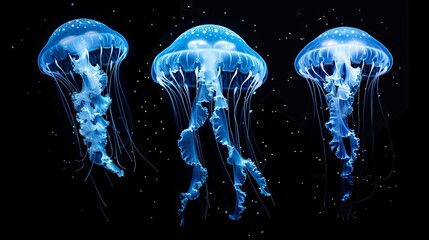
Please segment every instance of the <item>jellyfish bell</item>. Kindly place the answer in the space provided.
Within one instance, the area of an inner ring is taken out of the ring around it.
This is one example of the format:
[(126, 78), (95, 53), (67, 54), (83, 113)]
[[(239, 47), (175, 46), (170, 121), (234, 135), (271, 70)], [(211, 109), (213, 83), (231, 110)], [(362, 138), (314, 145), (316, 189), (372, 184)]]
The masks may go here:
[[(222, 85), (224, 90), (229, 90), (236, 86), (245, 90), (252, 85), (257, 88), (263, 84), (266, 80), (267, 72), (267, 67), (265, 62), (258, 53), (248, 46), (246, 42), (237, 34), (228, 28), (218, 25), (208, 24), (195, 27), (183, 33), (167, 48), (156, 56), (152, 69), (152, 79), (161, 85), (168, 84), (163, 76), (167, 77), (172, 72), (194, 73), (196, 67), (204, 67), (215, 76), (219, 73), (226, 77), (222, 77)], [(196, 82), (187, 77), (187, 81), (183, 83), (191, 87), (195, 87)]]
[[(118, 152), (126, 151), (127, 155), (132, 154), (123, 148), (125, 144), (130, 142), (130, 136), (128, 121), (129, 115), (123, 90), (120, 83), (118, 73), (119, 66), (126, 56), (128, 51), (128, 43), (122, 35), (100, 22), (90, 19), (81, 18), (70, 21), (62, 25), (55, 30), (38, 56), (38, 64), (41, 72), (54, 78), (70, 121), (72, 125), (76, 126), (67, 97), (63, 92), (64, 87), (70, 93), (74, 108), (77, 112), (76, 120), (79, 124), (79, 133), (84, 137), (83, 142), (86, 146), (90, 161), (95, 164), (103, 166), (107, 170), (120, 176), (125, 175), (122, 167), (115, 164), (112, 159), (118, 159)], [(112, 101), (110, 94), (115, 94), (119, 111), (119, 122), (114, 117), (110, 109)], [(125, 134), (127, 139), (122, 139), (116, 129), (119, 123), (126, 129)], [(110, 135), (107, 129), (110, 125), (114, 130)], [(111, 147), (110, 155), (107, 151), (106, 147)]]
[(354, 96), (358, 90), (363, 79), (367, 81), (367, 85), (377, 81), (380, 76), (386, 73), (391, 69), (393, 62), (393, 58), (391, 54), (384, 45), (363, 30), (351, 27), (338, 27), (326, 31), (305, 46), (296, 57), (295, 62), (295, 69), (298, 74), (310, 81), (309, 86), (316, 89), (312, 89), (312, 96), (314, 101), (316, 99), (315, 94), (323, 92), (329, 109), (329, 120), (325, 125), (331, 134), (333, 139), (329, 142), (331, 149), (342, 162), (342, 166), (340, 175), (343, 180), (342, 188), (342, 201), (347, 201), (350, 199), (354, 182), (352, 174), (353, 170), (353, 164), (357, 157), (357, 151), (359, 148), (359, 140), (354, 130), (350, 128), (348, 119), (351, 115), (353, 111)]
[[(207, 176), (207, 170), (204, 166), (200, 139), (197, 131), (206, 121), (210, 115), (208, 107), (209, 103), (213, 104), (210, 120), (215, 138), (218, 143), (227, 148), (227, 162), (233, 167), (233, 185), (236, 192), (236, 204), (234, 212), (229, 216), (232, 220), (239, 219), (245, 208), (244, 203), (246, 193), (241, 189), (248, 173), (253, 177), (259, 186), (260, 193), (269, 197), (266, 180), (262, 175), (254, 161), (255, 156), (250, 127), (250, 100), (254, 92), (266, 81), (267, 73), (267, 67), (265, 62), (259, 54), (249, 47), (241, 37), (229, 29), (218, 25), (208, 24), (194, 27), (184, 32), (168, 47), (156, 56), (152, 65), (152, 79), (164, 88), (170, 96), (177, 124), (180, 125), (181, 134), (178, 143), (183, 160), (193, 168), (192, 179), (188, 191), (180, 194), (181, 206), (178, 212), (183, 226), (185, 209), (189, 200), (196, 200), (199, 196), (199, 189), (205, 184)], [(250, 158), (244, 158), (242, 154), (241, 141), (244, 137), (246, 143)], [(195, 98), (191, 100), (190, 88), (196, 89)], [(240, 110), (238, 104), (239, 100), (244, 99)], [(240, 138), (240, 130), (245, 134)], [(224, 97), (224, 92), (228, 93)]]
[[(39, 55), (38, 60), (40, 70), (48, 75), (58, 72), (58, 64), (65, 74), (73, 74), (72, 67), (70, 60), (73, 57), (79, 57), (86, 51), (91, 54), (88, 57), (93, 65), (100, 64), (104, 66), (113, 62), (120, 62), (124, 59), (128, 52), (128, 44), (125, 38), (119, 33), (111, 29), (104, 24), (98, 21), (90, 19), (81, 19), (70, 20), (57, 28), (51, 36)], [(63, 66), (67, 66), (65, 69)]]
[[(372, 78), (377, 74), (378, 76), (388, 72), (391, 68), (393, 64), (393, 58), (391, 54), (384, 45), (363, 30), (351, 27), (338, 27), (326, 31), (305, 46), (296, 57), (295, 64), (296, 71), (303, 77), (317, 77), (316, 73), (322, 71), (325, 64), (330, 65), (332, 71), (334, 64), (347, 64), (355, 68), (359, 66), (361, 68), (363, 76), (368, 77), (370, 74)], [(343, 68), (344, 72), (351, 68)], [(316, 71), (312, 71), (313, 67)]]

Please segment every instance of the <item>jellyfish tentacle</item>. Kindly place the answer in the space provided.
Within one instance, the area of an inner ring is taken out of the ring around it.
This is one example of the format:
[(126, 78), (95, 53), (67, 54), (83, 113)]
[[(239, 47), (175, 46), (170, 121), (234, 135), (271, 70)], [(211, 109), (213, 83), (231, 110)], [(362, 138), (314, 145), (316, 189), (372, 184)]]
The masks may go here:
[[(350, 199), (353, 185), (353, 178), (352, 174), (353, 170), (353, 164), (357, 157), (357, 151), (359, 147), (359, 138), (356, 137), (354, 130), (350, 129), (347, 122), (347, 118), (352, 114), (353, 108), (354, 96), (359, 86), (361, 79), (361, 72), (359, 68), (353, 69), (349, 63), (345, 62), (337, 62), (333, 75), (326, 77), (323, 87), (326, 92), (326, 98), (328, 102), (330, 114), (329, 120), (325, 126), (330, 132), (333, 138), (330, 142), (331, 149), (342, 162), (342, 168), (340, 176), (343, 180), (342, 197), (342, 201), (346, 201)], [(344, 141), (348, 139), (348, 144)]]
[(189, 165), (193, 167), (193, 172), (191, 182), (188, 191), (180, 194), (181, 207), (178, 211), (178, 213), (181, 218), (180, 226), (184, 226), (184, 212), (188, 201), (197, 199), (199, 196), (199, 190), (206, 181), (207, 175), (207, 169), (203, 167), (198, 155), (197, 146), (197, 141), (194, 135), (199, 128), (205, 123), (209, 115), (209, 112), (207, 108), (203, 106), (203, 103), (207, 103), (211, 101), (213, 96), (213, 90), (211, 86), (211, 81), (206, 81), (204, 76), (205, 70), (203, 69), (200, 71), (196, 71), (198, 79), (198, 83), (200, 84), (191, 112), (188, 129), (187, 128), (181, 132), (181, 137), (178, 141), (178, 145), (180, 149), (182, 159)]
[(102, 95), (107, 85), (108, 78), (106, 73), (101, 70), (99, 66), (92, 66), (90, 62), (88, 50), (85, 50), (79, 57), (79, 59), (72, 59), (72, 62), (75, 72), (81, 75), (83, 80), (82, 84), (82, 88), (80, 92), (74, 92), (72, 95), (72, 99), (74, 107), (77, 112), (76, 118), (80, 125), (79, 133), (84, 137), (84, 143), (87, 147), (90, 161), (95, 164), (103, 166), (107, 170), (118, 175), (120, 177), (124, 176), (123, 170), (116, 166), (110, 156), (106, 153), (107, 137), (107, 127), (110, 123), (103, 118), (111, 103), (111, 99), (109, 94)]
[(227, 99), (223, 96), (219, 81), (217, 78), (214, 85), (215, 87), (215, 93), (214, 100), (215, 106), (210, 121), (215, 135), (216, 141), (220, 143), (228, 148), (228, 154), (227, 163), (233, 166), (234, 182), (234, 188), (236, 192), (236, 204), (234, 213), (229, 215), (229, 218), (233, 220), (237, 220), (241, 218), (241, 214), (246, 208), (244, 205), (246, 194), (241, 188), (246, 180), (246, 176), (245, 169), (249, 172), (259, 185), (260, 193), (266, 196), (271, 196), (266, 189), (267, 187), (267, 182), (252, 160), (243, 158), (238, 149), (230, 139), (229, 132), (226, 126), (228, 126), (227, 122), (226, 113), (228, 109), (228, 104)]

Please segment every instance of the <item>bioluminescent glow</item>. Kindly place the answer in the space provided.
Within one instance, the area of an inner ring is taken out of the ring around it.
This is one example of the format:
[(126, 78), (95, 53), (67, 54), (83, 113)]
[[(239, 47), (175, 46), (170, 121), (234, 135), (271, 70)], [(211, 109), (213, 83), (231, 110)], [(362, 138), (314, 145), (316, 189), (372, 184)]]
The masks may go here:
[[(249, 47), (241, 37), (229, 29), (218, 25), (201, 25), (190, 29), (182, 34), (168, 47), (156, 56), (152, 66), (152, 79), (167, 91), (173, 105), (174, 114), (178, 126), (182, 129), (178, 143), (183, 160), (193, 168), (192, 179), (188, 191), (180, 194), (181, 206), (178, 212), (181, 219), (181, 225), (184, 225), (184, 213), (188, 201), (198, 199), (200, 192), (200, 188), (205, 184), (208, 173), (204, 165), (201, 143), (206, 138), (199, 135), (198, 130), (206, 121), (211, 113), (210, 122), (217, 142), (226, 148), (227, 162), (232, 166), (233, 174), (233, 185), (236, 192), (236, 204), (234, 212), (228, 216), (233, 220), (239, 219), (245, 208), (244, 204), (246, 195), (242, 188), (248, 172), (255, 179), (262, 194), (270, 197), (265, 179), (255, 163), (255, 157), (252, 134), (250, 128), (250, 105), (252, 94), (265, 82), (267, 75), (267, 67), (265, 62), (259, 54)], [(242, 141), (246, 142), (250, 158), (243, 157)], [(240, 136), (240, 132), (244, 132), (244, 137)], [(242, 98), (242, 105), (238, 104)]]
[[(55, 30), (38, 56), (38, 64), (41, 72), (52, 77), (57, 88), (61, 95), (61, 99), (80, 145), (79, 137), (77, 133), (76, 124), (72, 114), (72, 108), (68, 102), (68, 97), (72, 100), (74, 108), (77, 112), (76, 119), (79, 125), (79, 132), (83, 138), (83, 142), (87, 148), (85, 156), (89, 155), (89, 160), (94, 164), (103, 166), (107, 170), (120, 176), (124, 175), (123, 167), (114, 163), (114, 159), (118, 160), (120, 154), (125, 154), (133, 160), (135, 151), (131, 138), (129, 109), (126, 101), (124, 88), (122, 89), (118, 71), (121, 64), (128, 52), (128, 43), (122, 35), (97, 21), (89, 19), (76, 19), (63, 24)], [(113, 113), (111, 108), (112, 100), (111, 95), (114, 95), (115, 108), (117, 112)], [(119, 124), (125, 131), (120, 135), (117, 129)], [(126, 150), (124, 146), (130, 144), (133, 150)], [(113, 131), (107, 131), (110, 125)], [(105, 149), (110, 148), (110, 153)]]
[[(373, 95), (374, 88), (380, 76), (386, 73), (391, 69), (393, 62), (392, 56), (385, 46), (364, 31), (353, 27), (337, 27), (324, 32), (304, 47), (295, 59), (295, 68), (298, 74), (307, 79), (310, 87), (316, 112), (318, 112), (317, 94), (324, 94), (329, 113), (329, 120), (325, 125), (332, 137), (330, 144), (331, 149), (341, 161), (342, 165), (340, 175), (342, 179), (341, 193), (343, 202), (348, 201), (351, 197), (354, 182), (353, 175), (353, 164), (358, 157), (359, 139), (351, 126), (355, 125), (352, 117), (355, 95), (359, 88), (362, 80), (366, 80), (365, 93), (365, 99)], [(323, 112), (319, 116), (323, 122)]]

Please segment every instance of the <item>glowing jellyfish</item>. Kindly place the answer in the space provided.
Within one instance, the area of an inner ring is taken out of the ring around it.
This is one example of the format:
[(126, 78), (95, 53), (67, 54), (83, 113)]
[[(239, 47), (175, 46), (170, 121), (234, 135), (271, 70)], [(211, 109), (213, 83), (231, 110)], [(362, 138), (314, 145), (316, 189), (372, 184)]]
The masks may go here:
[(370, 91), (380, 76), (386, 73), (391, 69), (393, 62), (392, 56), (385, 46), (365, 32), (359, 29), (350, 27), (337, 27), (323, 33), (307, 45), (301, 51), (295, 59), (295, 68), (299, 75), (307, 79), (311, 89), (313, 100), (317, 109), (316, 94), (323, 91), (329, 111), (329, 120), (325, 125), (332, 136), (330, 143), (331, 149), (342, 162), (340, 175), (342, 179), (341, 193), (343, 202), (350, 199), (353, 189), (353, 164), (357, 158), (357, 152), (359, 148), (359, 139), (349, 125), (354, 125), (352, 117), (354, 98), (362, 80), (366, 80), (365, 91)]
[[(40, 53), (38, 59), (38, 64), (41, 72), (54, 78), (70, 121), (74, 128), (76, 126), (68, 100), (70, 93), (74, 108), (77, 112), (76, 119), (80, 127), (79, 132), (83, 138), (83, 142), (86, 146), (90, 161), (94, 164), (101, 165), (107, 170), (121, 177), (125, 174), (121, 166), (114, 163), (112, 159), (118, 159), (118, 153), (125, 151), (127, 155), (133, 154), (133, 151), (127, 151), (123, 148), (126, 143), (130, 144), (131, 138), (127, 117), (129, 118), (124, 92), (120, 85), (118, 70), (128, 51), (128, 43), (122, 35), (97, 21), (89, 19), (77, 19), (65, 23), (55, 30), (47, 43)], [(116, 96), (118, 116), (113, 116), (110, 106), (112, 102), (111, 95)], [(122, 123), (125, 130), (126, 139), (121, 138), (116, 128), (118, 122)], [(108, 128), (110, 124), (113, 129), (113, 133), (109, 135)], [(106, 151), (106, 146), (111, 148), (111, 155)], [(64, 92), (63, 89), (69, 92)]]
[[(260, 55), (250, 48), (241, 37), (234, 32), (222, 26), (214, 25), (201, 25), (188, 30), (180, 35), (173, 43), (156, 57), (152, 66), (152, 78), (168, 92), (173, 105), (176, 122), (186, 128), (181, 133), (178, 142), (182, 157), (187, 164), (193, 167), (192, 179), (188, 191), (180, 194), (181, 202), (181, 207), (178, 212), (181, 217), (181, 226), (184, 222), (184, 212), (188, 201), (197, 199), (199, 195), (199, 189), (206, 183), (207, 171), (202, 160), (201, 140), (197, 131), (206, 121), (209, 116), (209, 108), (212, 108), (210, 120), (215, 137), (217, 142), (226, 147), (227, 153), (227, 162), (232, 165), (233, 173), (233, 183), (236, 193), (236, 204), (234, 213), (228, 216), (234, 220), (239, 219), (245, 208), (244, 203), (246, 194), (241, 188), (246, 179), (246, 171), (256, 180), (263, 195), (270, 196), (266, 189), (267, 185), (266, 180), (262, 175), (255, 162), (242, 156), (240, 129), (244, 128), (244, 138), (251, 157), (255, 157), (250, 127), (250, 100), (256, 89), (265, 82), (267, 74), (267, 65)], [(240, 98), (244, 98), (242, 109), (238, 108)], [(195, 94), (195, 99), (191, 100), (191, 94)], [(196, 89), (195, 93), (191, 92), (192, 88)], [(227, 93), (226, 98), (223, 92)]]

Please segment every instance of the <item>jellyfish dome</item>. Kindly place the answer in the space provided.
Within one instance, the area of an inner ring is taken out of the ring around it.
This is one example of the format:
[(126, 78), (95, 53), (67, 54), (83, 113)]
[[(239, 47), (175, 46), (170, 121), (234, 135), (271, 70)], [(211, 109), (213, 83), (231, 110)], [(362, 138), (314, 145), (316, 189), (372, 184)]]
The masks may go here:
[(81, 57), (85, 54), (89, 54), (89, 61), (94, 65), (99, 64), (104, 66), (113, 62), (120, 62), (124, 59), (128, 52), (128, 44), (126, 40), (122, 35), (100, 22), (90, 19), (77, 19), (68, 22), (57, 28), (51, 36), (47, 43), (40, 53), (38, 59), (39, 67), (41, 71), (48, 75), (53, 74), (58, 70), (57, 63), (66, 74), (73, 74), (72, 58)]
[[(161, 85), (165, 84), (165, 77), (179, 71), (190, 76), (178, 84), (185, 84), (189, 87), (196, 87), (197, 81), (195, 74), (195, 69), (202, 69), (201, 68), (214, 70), (214, 74), (218, 73), (222, 74), (220, 83), (222, 89), (233, 89), (237, 87), (245, 90), (250, 87), (256, 89), (265, 82), (267, 74), (267, 67), (265, 62), (260, 55), (250, 48), (242, 38), (234, 32), (227, 28), (217, 25), (201, 25), (188, 30), (183, 33), (167, 48), (159, 54), (154, 61), (152, 69), (152, 78)], [(211, 72), (206, 70), (204, 72)]]
[[(326, 31), (308, 44), (303, 48), (296, 58), (295, 63), (295, 69), (303, 78), (315, 73), (309, 70), (315, 68), (319, 68), (321, 64), (331, 69), (325, 69), (332, 71), (334, 64), (348, 63), (353, 67), (362, 66), (364, 70), (363, 75), (368, 77), (368, 74), (377, 75), (381, 75), (389, 71), (393, 64), (393, 58), (391, 54), (384, 45), (363, 30), (351, 27), (338, 27)], [(339, 69), (344, 72), (347, 69)], [(375, 69), (371, 69), (372, 65)]]
[[(236, 192), (236, 204), (234, 213), (229, 215), (231, 219), (239, 219), (245, 208), (244, 203), (246, 193), (241, 189), (248, 172), (258, 184), (261, 194), (268, 196), (266, 180), (258, 169), (257, 165), (251, 160), (256, 158), (254, 142), (250, 127), (250, 100), (256, 89), (260, 87), (265, 81), (267, 76), (267, 65), (260, 55), (250, 48), (240, 36), (231, 30), (219, 25), (208, 24), (194, 27), (181, 34), (172, 44), (156, 56), (152, 65), (152, 79), (164, 88), (170, 96), (176, 121), (181, 132), (178, 142), (182, 158), (189, 165), (193, 168), (192, 180), (188, 191), (181, 194), (181, 207), (179, 211), (182, 226), (184, 221), (184, 213), (187, 202), (198, 198), (200, 189), (205, 183), (208, 174), (204, 164), (200, 138), (197, 131), (208, 119), (210, 104), (212, 109), (210, 120), (216, 141), (227, 149), (227, 163), (232, 164), (233, 174), (232, 183)], [(251, 158), (244, 158), (242, 154), (241, 141), (245, 141)], [(197, 91), (190, 91), (191, 87)]]
[[(342, 200), (346, 201), (350, 199), (353, 188), (353, 178), (352, 174), (353, 168), (353, 163), (357, 158), (357, 151), (359, 148), (359, 139), (356, 135), (354, 130), (349, 127), (349, 123), (352, 121), (351, 116), (353, 109), (354, 98), (362, 80), (366, 80), (368, 86), (374, 86), (381, 75), (385, 74), (391, 69), (393, 62), (393, 58), (391, 54), (384, 45), (363, 30), (351, 27), (338, 27), (326, 31), (305, 46), (296, 57), (295, 62), (295, 68), (298, 74), (310, 81), (309, 85), (313, 88), (312, 93), (313, 100), (317, 99), (314, 95), (323, 91), (329, 111), (329, 120), (325, 125), (333, 137), (330, 143), (331, 149), (335, 154), (342, 161), (341, 176), (343, 180), (342, 189)], [(368, 87), (368, 91), (374, 87)]]
[[(130, 137), (127, 119), (129, 115), (123, 90), (120, 85), (118, 70), (121, 63), (127, 54), (128, 50), (128, 43), (122, 35), (96, 20), (82, 18), (69, 21), (55, 30), (38, 56), (38, 64), (41, 72), (53, 78), (62, 98), (61, 98), (73, 128), (76, 126), (68, 100), (68, 94), (64, 93), (64, 89), (70, 93), (74, 108), (77, 112), (76, 119), (80, 126), (79, 131), (83, 138), (83, 142), (86, 146), (90, 161), (95, 164), (103, 166), (107, 170), (120, 176), (124, 175), (123, 169), (112, 161), (112, 157), (118, 159), (117, 152), (123, 151), (124, 144), (129, 143), (129, 139), (121, 139), (116, 129), (118, 123), (124, 124), (126, 138)], [(117, 99), (118, 116), (113, 116), (110, 107), (112, 100), (109, 94), (114, 94)], [(111, 146), (111, 156), (107, 153), (106, 146)], [(110, 135), (107, 129), (109, 125), (114, 129)], [(106, 144), (111, 140), (112, 144)]]

